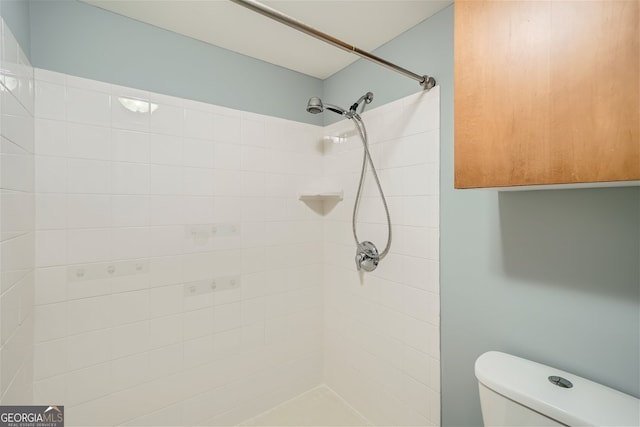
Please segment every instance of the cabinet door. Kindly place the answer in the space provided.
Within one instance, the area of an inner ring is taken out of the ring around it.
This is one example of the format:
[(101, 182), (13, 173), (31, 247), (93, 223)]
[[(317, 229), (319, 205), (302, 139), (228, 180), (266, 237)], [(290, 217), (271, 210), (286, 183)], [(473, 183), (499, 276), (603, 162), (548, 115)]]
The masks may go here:
[(550, 1), (509, 1), (455, 0), (455, 187), (463, 188), (640, 180), (640, 0)]

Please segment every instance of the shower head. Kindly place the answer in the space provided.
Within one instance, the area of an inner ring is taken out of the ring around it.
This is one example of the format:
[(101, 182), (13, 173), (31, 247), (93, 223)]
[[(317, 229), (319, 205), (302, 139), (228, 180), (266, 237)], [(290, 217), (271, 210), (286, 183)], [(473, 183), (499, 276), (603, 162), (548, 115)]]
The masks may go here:
[(322, 100), (318, 97), (311, 97), (308, 102), (307, 106), (306, 111), (312, 114), (317, 114), (322, 112), (326, 109), (327, 110), (332, 111), (340, 115), (346, 116), (351, 119), (350, 113), (342, 108), (331, 104), (323, 104)]
[(320, 113), (324, 111), (324, 106), (320, 98), (316, 97), (311, 97), (308, 102), (307, 108), (306, 111), (312, 114), (316, 114)]
[(373, 95), (370, 91), (365, 94), (357, 101), (351, 106), (349, 111), (337, 106), (330, 104), (323, 104), (322, 100), (318, 97), (311, 97), (308, 102), (307, 106), (306, 111), (313, 114), (317, 114), (322, 112), (326, 109), (351, 119), (354, 117), (358, 117), (356, 110), (359, 104), (363, 101), (367, 104), (371, 103), (373, 99)]

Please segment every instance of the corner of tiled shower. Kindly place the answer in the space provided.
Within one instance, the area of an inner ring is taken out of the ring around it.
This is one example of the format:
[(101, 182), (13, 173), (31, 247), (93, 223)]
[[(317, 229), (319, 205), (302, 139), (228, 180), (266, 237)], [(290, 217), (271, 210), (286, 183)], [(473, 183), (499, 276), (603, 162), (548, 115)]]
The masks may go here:
[[(349, 121), (324, 128), (31, 68), (4, 21), (2, 36), (1, 272), (1, 386), (3, 404), (64, 404), (68, 425), (363, 425), (439, 425), (439, 323), (438, 254), (439, 88), (372, 109), (364, 114), (370, 137), (371, 149), (391, 211), (394, 244), (376, 272), (362, 276), (355, 271), (351, 214), (362, 157), (362, 146)], [(382, 247), (387, 236), (381, 203), (369, 175), (359, 216), (358, 235)], [(296, 200), (299, 192), (320, 182), (344, 193), (344, 200), (321, 207)], [(345, 144), (328, 144), (324, 135), (343, 135)]]
[[(324, 299), (325, 304), (324, 345), (325, 383), (367, 418), (373, 425), (440, 425), (439, 302), (439, 86), (428, 92), (418, 93), (365, 112), (363, 116), (369, 134), (371, 155), (378, 172), (389, 208), (392, 225), (392, 243), (390, 252), (373, 273), (358, 273), (355, 268), (355, 246), (351, 218), (363, 155), (362, 144), (351, 123), (343, 121), (326, 127), (323, 132), (330, 136), (344, 136), (346, 143), (329, 145), (325, 153), (325, 174), (332, 177), (345, 191), (345, 200), (325, 217)], [(387, 229), (383, 206), (371, 172), (365, 178), (364, 195), (358, 213), (357, 235), (360, 240), (371, 240), (381, 250), (386, 242)]]
[(34, 266), (34, 91), (33, 68), (7, 25), (1, 19), (0, 62), (0, 145), (0, 340), (0, 404), (32, 404), (33, 379)]

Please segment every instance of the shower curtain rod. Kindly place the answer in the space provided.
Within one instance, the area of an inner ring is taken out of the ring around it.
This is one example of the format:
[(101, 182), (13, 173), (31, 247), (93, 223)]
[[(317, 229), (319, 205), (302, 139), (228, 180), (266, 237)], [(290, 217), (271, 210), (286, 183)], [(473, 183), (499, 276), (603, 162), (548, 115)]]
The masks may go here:
[(436, 84), (436, 80), (432, 77), (425, 75), (419, 75), (399, 66), (329, 35), (303, 23), (281, 12), (254, 0), (229, 0), (235, 3), (286, 25), (346, 51), (352, 53), (386, 68), (399, 73), (416, 81), (426, 90), (433, 88)]

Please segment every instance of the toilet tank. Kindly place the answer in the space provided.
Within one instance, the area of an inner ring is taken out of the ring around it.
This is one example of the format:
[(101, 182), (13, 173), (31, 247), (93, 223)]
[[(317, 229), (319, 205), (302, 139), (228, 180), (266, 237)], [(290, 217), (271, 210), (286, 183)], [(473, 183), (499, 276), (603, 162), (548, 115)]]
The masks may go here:
[(640, 426), (640, 400), (628, 395), (561, 370), (504, 353), (492, 351), (479, 356), (475, 364), (475, 374), (479, 382), (483, 418), (485, 426)]

